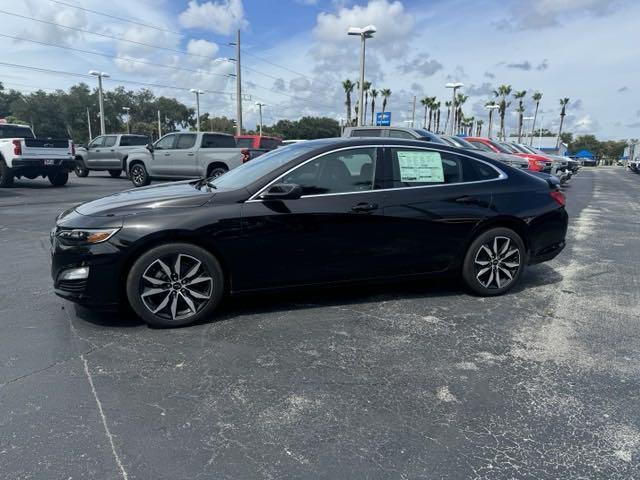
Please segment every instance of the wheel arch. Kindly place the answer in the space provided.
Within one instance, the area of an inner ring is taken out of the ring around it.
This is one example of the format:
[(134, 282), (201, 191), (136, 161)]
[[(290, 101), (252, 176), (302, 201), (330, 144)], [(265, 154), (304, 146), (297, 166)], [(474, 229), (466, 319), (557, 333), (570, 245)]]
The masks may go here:
[(464, 255), (473, 241), (481, 234), (488, 230), (501, 227), (511, 229), (519, 235), (524, 243), (527, 255), (529, 254), (531, 244), (529, 236), (529, 229), (527, 223), (523, 220), (517, 217), (502, 215), (489, 218), (478, 224), (466, 242), (464, 251), (462, 254)]
[(206, 170), (206, 176), (208, 177), (213, 169), (219, 167), (223, 168), (227, 171), (229, 171), (229, 166), (224, 162), (217, 160), (218, 161), (213, 161), (208, 163)]

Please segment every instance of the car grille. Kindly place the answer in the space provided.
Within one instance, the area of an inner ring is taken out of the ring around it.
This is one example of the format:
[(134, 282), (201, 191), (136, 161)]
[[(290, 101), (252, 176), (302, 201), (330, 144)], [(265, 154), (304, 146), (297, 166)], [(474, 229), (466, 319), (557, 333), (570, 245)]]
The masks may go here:
[(81, 293), (85, 290), (87, 282), (84, 278), (81, 280), (60, 280), (58, 283), (58, 289), (68, 292), (73, 293)]

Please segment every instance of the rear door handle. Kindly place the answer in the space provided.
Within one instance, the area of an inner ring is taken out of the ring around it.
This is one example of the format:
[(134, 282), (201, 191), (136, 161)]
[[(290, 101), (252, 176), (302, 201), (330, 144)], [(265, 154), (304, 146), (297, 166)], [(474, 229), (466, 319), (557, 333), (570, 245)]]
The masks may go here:
[(362, 202), (364, 203), (359, 203), (353, 206), (352, 207), (352, 211), (357, 212), (368, 212), (379, 209), (377, 204)]
[(457, 198), (454, 200), (458, 203), (473, 203), (477, 201), (478, 200), (473, 197), (469, 196), (462, 196)]

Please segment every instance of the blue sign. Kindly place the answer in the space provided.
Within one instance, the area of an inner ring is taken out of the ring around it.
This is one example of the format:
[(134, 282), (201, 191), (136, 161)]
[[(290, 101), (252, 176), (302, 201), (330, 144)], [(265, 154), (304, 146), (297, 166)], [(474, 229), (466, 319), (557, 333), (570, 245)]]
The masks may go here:
[(390, 126), (391, 122), (391, 112), (377, 112), (376, 115), (376, 125), (379, 126)]

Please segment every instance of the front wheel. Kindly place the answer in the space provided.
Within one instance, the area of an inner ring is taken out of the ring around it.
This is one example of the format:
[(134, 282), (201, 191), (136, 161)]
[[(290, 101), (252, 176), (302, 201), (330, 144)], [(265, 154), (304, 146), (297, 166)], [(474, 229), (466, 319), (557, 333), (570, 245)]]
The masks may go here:
[(57, 187), (60, 186), (65, 186), (68, 181), (69, 175), (67, 171), (57, 171), (59, 172), (52, 173), (47, 176), (49, 180), (52, 185)]
[(140, 187), (149, 185), (152, 182), (145, 167), (143, 163), (136, 163), (131, 166), (130, 171), (130, 176), (131, 180), (135, 187)]
[(108, 174), (109, 173), (111, 177), (116, 178), (120, 177), (121, 175), (122, 170), (118, 169), (111, 169), (113, 170), (108, 170)]
[(86, 166), (83, 160), (76, 160), (76, 164), (74, 170), (76, 176), (81, 177), (87, 177), (89, 174), (89, 170)]
[(224, 277), (220, 264), (212, 254), (197, 246), (185, 243), (170, 243), (153, 248), (136, 260), (127, 276), (126, 287), (127, 297), (132, 308), (144, 321), (153, 326), (162, 327), (175, 327), (187, 325), (209, 316), (219, 304), (223, 295)]
[(482, 233), (476, 238), (468, 249), (464, 261), (462, 274), (465, 282), (470, 289), (481, 296), (494, 296), (503, 294), (512, 288), (517, 282), (524, 268), (526, 255), (524, 243), (519, 235), (511, 229), (505, 228), (495, 228)]

